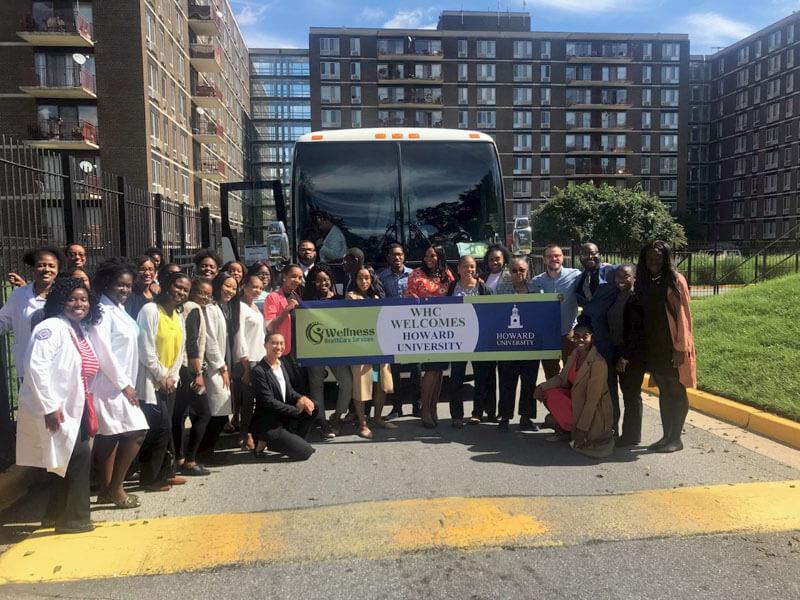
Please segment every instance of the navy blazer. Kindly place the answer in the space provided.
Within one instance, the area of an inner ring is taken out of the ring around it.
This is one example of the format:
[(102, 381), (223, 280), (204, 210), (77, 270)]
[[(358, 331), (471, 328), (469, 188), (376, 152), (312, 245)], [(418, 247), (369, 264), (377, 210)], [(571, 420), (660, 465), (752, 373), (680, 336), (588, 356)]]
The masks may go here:
[(589, 274), (588, 271), (584, 271), (577, 283), (576, 294), (578, 305), (582, 307), (584, 312), (591, 320), (593, 331), (593, 343), (604, 358), (608, 361), (613, 361), (614, 347), (609, 335), (607, 319), (608, 310), (615, 303), (618, 292), (615, 281), (616, 273), (620, 265), (602, 263), (599, 268), (598, 286), (591, 300), (587, 300), (583, 292), (584, 281)]
[(255, 406), (253, 416), (253, 422), (258, 424), (258, 429), (267, 429), (282, 424), (288, 419), (300, 416), (302, 411), (297, 408), (296, 404), (301, 395), (293, 389), (286, 367), (281, 363), (281, 367), (286, 383), (285, 401), (282, 395), (279, 383), (266, 359), (262, 359), (251, 371), (251, 383), (255, 401)]

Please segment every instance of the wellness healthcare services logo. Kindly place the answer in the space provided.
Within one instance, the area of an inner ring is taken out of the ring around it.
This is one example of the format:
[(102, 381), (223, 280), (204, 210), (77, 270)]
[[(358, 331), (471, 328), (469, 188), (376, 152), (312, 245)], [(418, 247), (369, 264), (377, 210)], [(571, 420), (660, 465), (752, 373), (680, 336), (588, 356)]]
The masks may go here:
[(343, 344), (369, 340), (375, 337), (375, 328), (358, 328), (327, 326), (318, 321), (313, 321), (305, 327), (305, 336), (308, 341), (314, 345), (327, 344)]

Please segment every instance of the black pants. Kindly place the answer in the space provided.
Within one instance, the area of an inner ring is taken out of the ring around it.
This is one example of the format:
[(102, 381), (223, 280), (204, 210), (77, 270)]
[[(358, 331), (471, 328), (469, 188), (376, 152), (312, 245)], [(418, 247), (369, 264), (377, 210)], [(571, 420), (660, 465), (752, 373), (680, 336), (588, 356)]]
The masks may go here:
[(624, 373), (619, 376), (623, 396), (624, 412), (621, 435), (626, 439), (638, 444), (641, 440), (642, 414), (642, 404), (641, 389), (645, 372), (643, 364), (629, 363)]
[(319, 420), (321, 415), (324, 420), (324, 411), (320, 410), (320, 405), (315, 402), (315, 409), (311, 416), (304, 412), (296, 417), (284, 417), (274, 421), (265, 427), (261, 426), (257, 417), (253, 422), (253, 436), (256, 441), (265, 441), (269, 450), (285, 455), (294, 460), (306, 460), (316, 451), (306, 440), (311, 429)]
[(141, 407), (147, 420), (149, 428), (139, 454), (139, 460), (141, 465), (140, 476), (140, 485), (163, 483), (174, 474), (174, 449), (170, 450), (172, 443), (172, 416), (174, 408), (175, 398), (174, 392), (168, 394), (161, 391), (156, 391), (156, 404), (141, 403)]
[[(494, 418), (497, 412), (496, 405), (496, 382), (495, 367), (497, 363), (486, 361), (471, 361), (474, 377), (474, 391), (472, 416), (480, 418), (484, 413), (490, 418)], [(450, 364), (450, 388), (449, 399), (451, 419), (463, 419), (464, 415), (463, 400), (463, 384), (465, 380), (466, 362), (455, 362)]]
[(420, 409), (419, 397), (420, 395), (420, 384), (421, 374), (420, 365), (415, 363), (404, 365), (394, 363), (390, 365), (394, 386), (394, 392), (391, 396), (391, 400), (394, 412), (402, 413), (402, 408), (404, 401), (401, 384), (401, 371), (405, 368), (410, 374), (410, 390), (412, 409), (418, 413)]
[[(173, 436), (176, 441), (176, 447), (179, 451), (177, 456), (189, 462), (195, 462), (199, 447), (211, 418), (207, 394), (197, 394), (192, 390), (191, 385), (193, 379), (188, 370), (182, 369), (180, 385), (177, 392), (175, 413), (173, 417)], [(191, 427), (188, 433), (184, 426), (185, 418), (190, 417)]]
[(291, 385), (299, 393), (308, 396), (310, 392), (307, 369), (299, 366), (293, 352), (280, 358), (287, 371)]
[(216, 444), (226, 424), (229, 423), (229, 416), (211, 416), (203, 437), (197, 451), (201, 453), (209, 451), (213, 451)]
[(513, 419), (516, 400), (517, 383), (521, 381), (519, 400), (519, 416), (531, 419), (536, 418), (537, 411), (536, 402), (533, 396), (540, 364), (538, 360), (532, 361), (502, 361), (498, 363), (499, 388), (500, 392), (500, 417), (505, 420)]
[(614, 350), (613, 355), (609, 357), (605, 357), (607, 365), (608, 382), (608, 386), (611, 398), (613, 414), (612, 419), (612, 428), (615, 433), (619, 433), (619, 422), (621, 414), (619, 392), (619, 386), (621, 382), (621, 378), (616, 370), (616, 364), (620, 355), (618, 350)]
[(45, 514), (45, 521), (53, 521), (57, 529), (63, 527), (67, 528), (79, 526), (90, 522), (90, 491), (91, 453), (88, 433), (82, 423), (67, 467), (65, 478), (50, 472), (51, 486), (50, 495)]
[(689, 403), (686, 389), (679, 379), (677, 369), (674, 374), (652, 373), (659, 390), (659, 406), (664, 434), (664, 438), (669, 442), (675, 442), (680, 440), (684, 424), (688, 413)]

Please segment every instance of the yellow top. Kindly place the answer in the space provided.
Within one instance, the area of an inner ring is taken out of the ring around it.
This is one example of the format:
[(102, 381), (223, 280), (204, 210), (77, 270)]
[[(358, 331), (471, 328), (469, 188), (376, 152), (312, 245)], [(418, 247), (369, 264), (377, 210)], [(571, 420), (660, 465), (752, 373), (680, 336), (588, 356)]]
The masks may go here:
[(162, 365), (168, 369), (172, 368), (179, 354), (181, 346), (183, 342), (180, 324), (180, 316), (177, 311), (173, 311), (172, 316), (169, 316), (161, 306), (159, 306), (159, 321), (156, 336), (156, 349), (158, 358)]

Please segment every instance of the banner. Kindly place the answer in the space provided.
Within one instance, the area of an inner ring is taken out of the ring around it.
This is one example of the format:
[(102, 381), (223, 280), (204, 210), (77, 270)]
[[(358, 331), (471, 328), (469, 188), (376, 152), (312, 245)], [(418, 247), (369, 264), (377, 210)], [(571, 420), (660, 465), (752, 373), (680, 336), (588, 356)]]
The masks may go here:
[(302, 302), (294, 312), (297, 358), (302, 366), (346, 364), (444, 362), (482, 360), (528, 360), (561, 358), (560, 303), (557, 294), (521, 294), (517, 295), (450, 297), (420, 299), (406, 298), (354, 301), (341, 300)]

